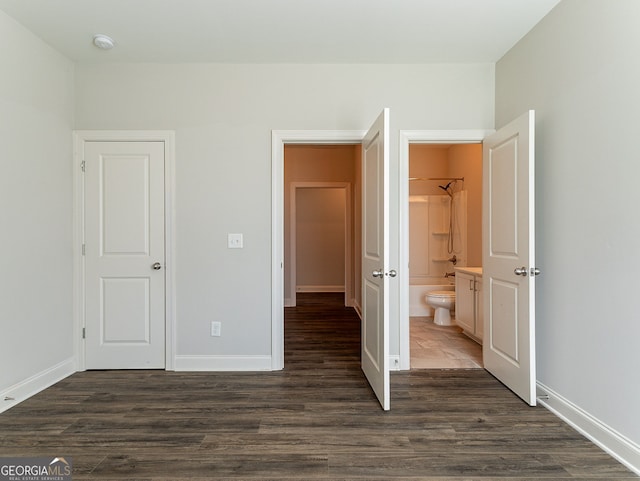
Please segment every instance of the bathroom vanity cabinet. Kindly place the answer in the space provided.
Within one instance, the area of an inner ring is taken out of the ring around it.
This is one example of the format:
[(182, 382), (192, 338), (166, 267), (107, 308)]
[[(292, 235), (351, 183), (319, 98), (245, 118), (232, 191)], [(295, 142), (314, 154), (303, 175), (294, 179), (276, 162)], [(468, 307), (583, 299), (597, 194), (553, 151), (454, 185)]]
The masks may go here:
[(482, 343), (484, 325), (483, 320), (482, 268), (466, 267), (455, 268), (456, 274), (455, 288), (456, 294), (455, 319), (457, 324), (462, 328), (466, 334), (477, 342)]

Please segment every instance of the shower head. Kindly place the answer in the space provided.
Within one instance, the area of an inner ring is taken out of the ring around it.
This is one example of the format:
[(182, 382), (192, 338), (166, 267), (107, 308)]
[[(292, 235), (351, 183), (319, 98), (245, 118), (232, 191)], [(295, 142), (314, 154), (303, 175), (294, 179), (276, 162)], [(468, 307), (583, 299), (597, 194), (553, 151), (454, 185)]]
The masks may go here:
[(452, 181), (448, 183), (447, 182), (446, 186), (440, 185), (438, 187), (445, 191), (451, 198), (453, 194), (449, 191), (451, 184), (455, 181)]

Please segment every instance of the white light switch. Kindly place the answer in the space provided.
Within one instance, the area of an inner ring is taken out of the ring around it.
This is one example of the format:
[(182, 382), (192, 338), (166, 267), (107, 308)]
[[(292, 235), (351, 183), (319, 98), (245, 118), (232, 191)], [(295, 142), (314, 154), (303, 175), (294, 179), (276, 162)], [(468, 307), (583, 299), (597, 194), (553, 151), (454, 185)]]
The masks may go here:
[(243, 234), (239, 233), (233, 233), (228, 234), (228, 248), (243, 248)]
[(221, 335), (221, 322), (219, 322), (213, 321), (215, 322), (211, 322), (211, 336), (214, 337), (220, 337)]

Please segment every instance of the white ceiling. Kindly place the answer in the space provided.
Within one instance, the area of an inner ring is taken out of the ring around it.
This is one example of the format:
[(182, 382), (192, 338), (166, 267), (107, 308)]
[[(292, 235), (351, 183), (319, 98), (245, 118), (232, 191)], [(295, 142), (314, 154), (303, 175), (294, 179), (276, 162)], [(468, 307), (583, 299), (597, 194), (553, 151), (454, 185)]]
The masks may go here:
[[(496, 62), (561, 0), (0, 0), (0, 8), (67, 57), (78, 62), (195, 62), (270, 63), (381, 63)], [(100, 51), (91, 45), (95, 33), (109, 34), (118, 44), (112, 51)]]

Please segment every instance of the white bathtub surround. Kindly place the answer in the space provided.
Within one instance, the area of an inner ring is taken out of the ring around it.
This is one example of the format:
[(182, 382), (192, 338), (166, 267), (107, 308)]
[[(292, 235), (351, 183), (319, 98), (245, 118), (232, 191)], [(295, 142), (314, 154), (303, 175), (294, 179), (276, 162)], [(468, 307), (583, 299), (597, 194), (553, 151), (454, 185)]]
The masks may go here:
[(453, 249), (449, 253), (449, 211), (452, 200), (446, 195), (427, 195), (409, 196), (409, 221), (410, 277), (414, 279), (425, 277), (444, 277), (445, 273), (453, 271), (453, 265), (449, 260), (455, 254), (457, 261), (456, 265), (466, 265), (467, 251), (467, 219), (466, 210), (467, 198), (466, 191), (455, 192), (453, 199)]
[(448, 195), (415, 195), (409, 197), (409, 209), (410, 235), (409, 241), (410, 257), (409, 316), (434, 316), (434, 310), (426, 303), (426, 294), (431, 291), (454, 291), (453, 278), (446, 278), (444, 274), (454, 271), (453, 263), (449, 260), (455, 255), (457, 260), (456, 265), (464, 265), (467, 257), (466, 233), (467, 229), (467, 192), (463, 190), (453, 194), (453, 251), (448, 253), (449, 237), (449, 210), (452, 202)]

